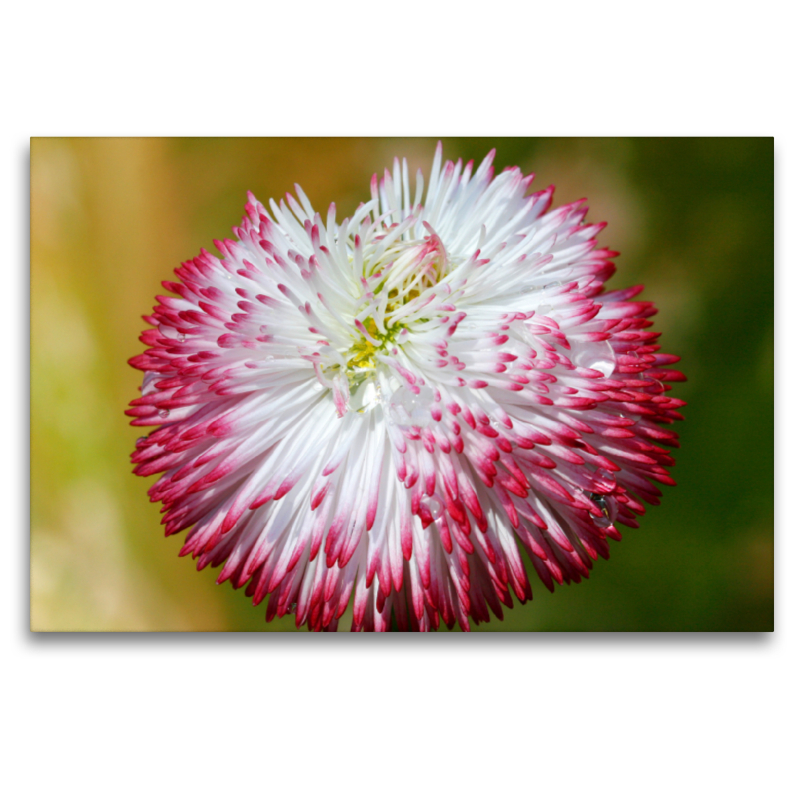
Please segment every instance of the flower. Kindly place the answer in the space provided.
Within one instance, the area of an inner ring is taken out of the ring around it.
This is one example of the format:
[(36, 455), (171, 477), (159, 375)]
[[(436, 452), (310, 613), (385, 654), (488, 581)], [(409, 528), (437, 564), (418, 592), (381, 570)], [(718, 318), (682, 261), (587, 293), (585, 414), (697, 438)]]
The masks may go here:
[(442, 163), (438, 145), (426, 194), (421, 170), (412, 193), (406, 160), (371, 184), (371, 200), (338, 225), (333, 204), (323, 220), (300, 189), (268, 210), (251, 195), (236, 239), (216, 243), (221, 259), (205, 251), (175, 271), (181, 281), (162, 284), (177, 297), (160, 297), (141, 339), (148, 349), (129, 363), (145, 372), (140, 397), (131, 402), (132, 425), (159, 427), (138, 441), (132, 458), (137, 475), (162, 474), (148, 494), (162, 504), (167, 535), (189, 529), (181, 554), (198, 558), (198, 569), (224, 564), (217, 582), (229, 581), (259, 603), (268, 597), (266, 620), (294, 612), (298, 626), (334, 630), (352, 598), (354, 630), (428, 629), (483, 621), (533, 596), (520, 552), (524, 550), (546, 586), (587, 578), (594, 559), (609, 556), (608, 538), (619, 539), (618, 525), (632, 526), (661, 493), (654, 483), (675, 484), (667, 472), (676, 435), (660, 426), (682, 418), (664, 383), (685, 378), (668, 366), (678, 357), (658, 353), (657, 334), (649, 331), (652, 303), (632, 300), (643, 287), (604, 292), (617, 253), (596, 246), (603, 224), (584, 224), (585, 200), (550, 210), (554, 187), (528, 194), (533, 177), (513, 167), (493, 177), (493, 151), (473, 173), (473, 163)]

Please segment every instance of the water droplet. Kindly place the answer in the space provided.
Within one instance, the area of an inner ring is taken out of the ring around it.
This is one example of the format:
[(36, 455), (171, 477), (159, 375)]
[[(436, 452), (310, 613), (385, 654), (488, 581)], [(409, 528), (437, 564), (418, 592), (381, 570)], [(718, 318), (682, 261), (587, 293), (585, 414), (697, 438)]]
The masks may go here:
[(137, 449), (138, 448), (143, 447), (147, 440), (147, 437), (139, 437), (136, 442)]
[(435, 398), (433, 390), (426, 386), (421, 386), (418, 393), (414, 393), (409, 387), (402, 387), (392, 394), (389, 405), (389, 417), (398, 424), (420, 424), (426, 422), (430, 415), (429, 409)]
[(157, 373), (152, 371), (145, 372), (141, 388), (142, 394), (144, 396), (158, 390), (155, 384), (157, 381), (162, 379), (162, 376)]
[(401, 399), (401, 403), (404, 409), (409, 416), (410, 417), (416, 409), (417, 404), (416, 395), (406, 388)]
[[(507, 426), (505, 421), (506, 417), (503, 416), (501, 411), (495, 411), (491, 412), (487, 412), (487, 417), (488, 415), (490, 425), (497, 430), (503, 433), (508, 433), (509, 429)], [(513, 427), (513, 421), (512, 423), (512, 429)]]
[(182, 343), (186, 341), (186, 335), (183, 333), (178, 333), (177, 340)]
[(170, 413), (171, 412), (167, 409), (159, 409), (158, 412), (158, 416), (164, 419), (168, 417)]
[(597, 516), (590, 512), (590, 516), (593, 522), (599, 527), (608, 527), (612, 525), (616, 519), (617, 513), (617, 501), (610, 495), (603, 495), (595, 493), (587, 493), (588, 498), (597, 506), (601, 509), (603, 515)]
[(351, 383), (351, 399), (348, 405), (349, 409), (357, 413), (364, 414), (382, 404), (382, 393), (379, 385), (375, 380), (365, 379), (354, 389)]
[(536, 314), (544, 316), (549, 315), (552, 310), (552, 306), (548, 304), (542, 304), (536, 308)]
[(297, 604), (298, 603), (294, 602), (287, 607), (287, 612), (288, 614), (292, 614), (296, 612), (297, 608)]
[(615, 354), (610, 342), (606, 341), (583, 343), (577, 346), (572, 359), (575, 366), (599, 371), (607, 378), (614, 372), (616, 364)]
[(430, 387), (422, 385), (420, 389), (419, 393), (413, 395), (414, 399), (414, 412), (418, 412), (423, 411), (427, 413), (430, 406), (435, 400), (434, 392)]
[(596, 470), (596, 477), (599, 481), (599, 492), (595, 495), (589, 495), (594, 500), (598, 496), (603, 503), (600, 508), (605, 507), (606, 503), (604, 496), (611, 492), (616, 488), (617, 482), (615, 476), (609, 471), (601, 468)]
[(428, 501), (428, 508), (432, 517), (436, 520), (440, 520), (444, 513), (444, 504), (438, 494), (433, 494)]
[(394, 423), (399, 425), (408, 424), (409, 420), (409, 417), (402, 404), (402, 402), (398, 402), (397, 393), (393, 394), (388, 407), (388, 418)]
[(552, 290), (558, 288), (564, 284), (560, 281), (554, 281), (556, 282), (551, 282), (547, 284), (544, 286), (544, 290)]

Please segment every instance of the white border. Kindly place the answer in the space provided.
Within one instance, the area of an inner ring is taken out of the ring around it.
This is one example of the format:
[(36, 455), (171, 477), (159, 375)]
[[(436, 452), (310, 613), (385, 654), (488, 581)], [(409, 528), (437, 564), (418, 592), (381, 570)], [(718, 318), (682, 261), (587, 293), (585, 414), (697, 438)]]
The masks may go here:
[[(777, 3), (566, 4), (474, 7), (453, 3), (254, 5), (160, 2), (132, 4), (40, 3), (14, 7), (1, 54), (4, 79), (2, 188), (7, 310), (3, 324), (9, 359), (4, 397), (10, 454), (2, 466), (11, 557), (2, 602), (8, 796), (154, 797), (248, 795), (279, 797), (349, 796), (373, 792), (382, 797), (545, 795), (637, 798), (786, 796), (793, 777), (798, 656), (797, 583), (788, 570), (798, 554), (785, 490), (800, 485), (792, 452), (798, 436), (786, 416), (796, 406), (788, 305), (798, 294), (797, 269), (788, 270), (790, 222), (799, 218), (794, 28)], [(199, 134), (774, 135), (776, 139), (778, 377), (776, 635), (507, 636), (380, 640), (221, 636), (34, 636), (26, 631), (27, 507), (27, 154), (30, 135)]]

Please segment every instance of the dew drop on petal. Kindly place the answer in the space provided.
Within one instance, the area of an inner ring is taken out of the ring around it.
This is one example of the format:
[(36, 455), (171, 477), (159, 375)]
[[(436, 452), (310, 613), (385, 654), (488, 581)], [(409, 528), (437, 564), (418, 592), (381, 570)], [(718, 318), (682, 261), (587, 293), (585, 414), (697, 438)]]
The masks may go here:
[(158, 412), (158, 416), (164, 419), (168, 417), (170, 413), (171, 412), (167, 409), (159, 409)]
[(612, 496), (603, 494), (591, 493), (586, 494), (592, 502), (601, 509), (603, 513), (599, 516), (590, 513), (591, 520), (599, 527), (608, 527), (613, 524), (617, 516), (617, 501)]
[(575, 366), (599, 371), (607, 378), (614, 372), (616, 364), (615, 354), (610, 342), (606, 341), (583, 343), (577, 347), (573, 357), (573, 362)]
[(139, 437), (136, 442), (137, 449), (138, 448), (144, 446), (147, 440), (147, 437)]
[(548, 304), (542, 304), (536, 308), (536, 314), (544, 316), (549, 314), (552, 310), (552, 306)]
[(186, 335), (183, 333), (179, 333), (177, 337), (178, 341), (182, 343), (186, 341)]
[[(489, 419), (490, 425), (500, 432), (506, 432), (510, 429), (506, 425), (504, 419), (499, 412), (486, 413)], [(512, 423), (512, 429), (513, 427), (513, 421)]]
[[(362, 414), (366, 413), (377, 407), (382, 405), (382, 393), (380, 385), (376, 382), (372, 380), (365, 379), (356, 389), (351, 388), (351, 398), (348, 406), (351, 411)], [(402, 420), (396, 419), (392, 416), (392, 406), (385, 410), (391, 420), (398, 423), (402, 423)]]
[(387, 415), (390, 421), (399, 425), (407, 424), (408, 420), (408, 417), (401, 405), (396, 403), (390, 403), (389, 406)]
[(406, 409), (405, 401), (408, 390), (404, 387), (402, 387), (393, 393), (389, 401), (388, 408), (388, 416), (391, 421), (397, 424), (407, 424), (409, 421), (409, 413)]
[(402, 406), (408, 415), (411, 416), (416, 408), (417, 404), (416, 397), (410, 390), (406, 389), (401, 399)]
[(428, 501), (428, 508), (434, 520), (440, 520), (444, 513), (444, 504), (438, 494), (433, 494)]
[(163, 378), (157, 372), (149, 371), (145, 372), (141, 388), (142, 395), (145, 396), (148, 394), (158, 391), (157, 386), (156, 388), (155, 383)]
[(605, 478), (616, 482), (616, 478), (614, 473), (609, 470), (602, 468), (597, 469), (597, 474)]
[(564, 284), (560, 281), (556, 281), (547, 284), (544, 286), (544, 290), (552, 290), (558, 288)]
[(409, 387), (402, 387), (393, 393), (389, 403), (389, 418), (399, 424), (421, 424), (429, 419), (430, 407), (435, 399), (433, 391), (429, 386), (419, 386), (419, 393), (415, 393)]
[(422, 385), (418, 394), (412, 394), (413, 400), (413, 407), (410, 412), (412, 419), (420, 420), (429, 418), (430, 408), (435, 399), (433, 390), (430, 387)]

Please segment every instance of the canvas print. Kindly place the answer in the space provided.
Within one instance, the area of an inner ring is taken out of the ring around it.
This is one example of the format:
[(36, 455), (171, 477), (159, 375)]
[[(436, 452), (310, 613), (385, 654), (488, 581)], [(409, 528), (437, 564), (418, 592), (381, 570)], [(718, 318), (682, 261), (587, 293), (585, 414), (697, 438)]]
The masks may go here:
[(37, 631), (343, 631), (376, 632), (771, 630), (773, 625), (772, 466), (772, 332), (773, 144), (771, 139), (33, 139), (31, 146), (31, 342), (32, 364), (31, 629)]

